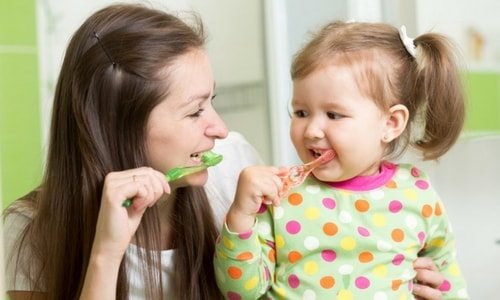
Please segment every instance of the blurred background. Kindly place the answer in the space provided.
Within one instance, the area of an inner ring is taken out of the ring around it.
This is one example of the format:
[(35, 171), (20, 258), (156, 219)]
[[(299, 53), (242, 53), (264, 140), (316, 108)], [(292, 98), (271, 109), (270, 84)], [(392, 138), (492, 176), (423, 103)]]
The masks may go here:
[[(143, 3), (183, 15), (192, 10), (201, 15), (209, 35), (208, 52), (212, 62), (217, 83), (215, 105), (230, 129), (241, 132), (256, 148), (268, 164), (285, 165), (296, 163), (297, 159), (288, 137), (289, 118), (287, 109), (291, 93), (289, 68), (292, 56), (308, 38), (309, 33), (331, 19), (389, 22), (397, 26), (405, 24), (410, 37), (429, 31), (441, 32), (455, 40), (462, 50), (464, 83), (468, 96), (468, 116), (463, 136), (457, 145), (437, 163), (422, 163), (411, 153), (404, 159), (414, 161), (430, 174), (448, 210), (458, 241), (458, 258), (469, 285), (471, 299), (490, 299), (500, 293), (500, 270), (494, 267), (500, 260), (500, 220), (496, 215), (500, 210), (500, 196), (493, 192), (493, 185), (500, 183), (500, 40), (500, 2), (495, 0), (335, 0), (255, 0), (251, 1), (217, 0), (180, 0), (162, 1), (156, 0)], [(52, 99), (55, 84), (66, 46), (73, 32), (93, 11), (116, 1), (106, 0), (85, 1), (81, 0), (0, 0), (0, 202), (4, 207), (36, 186), (40, 181), (43, 168)]]

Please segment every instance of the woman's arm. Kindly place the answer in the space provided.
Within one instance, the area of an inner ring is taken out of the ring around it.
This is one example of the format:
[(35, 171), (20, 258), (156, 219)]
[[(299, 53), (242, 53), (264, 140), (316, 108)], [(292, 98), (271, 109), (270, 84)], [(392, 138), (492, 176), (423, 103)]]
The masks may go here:
[[(143, 167), (119, 172), (113, 172), (108, 174), (105, 179), (94, 241), (82, 291), (79, 299), (115, 299), (119, 268), (124, 255), (140, 223), (145, 210), (156, 203), (159, 198), (171, 192), (163, 174), (150, 168)], [(126, 209), (121, 205), (125, 199), (133, 199), (132, 205)]]

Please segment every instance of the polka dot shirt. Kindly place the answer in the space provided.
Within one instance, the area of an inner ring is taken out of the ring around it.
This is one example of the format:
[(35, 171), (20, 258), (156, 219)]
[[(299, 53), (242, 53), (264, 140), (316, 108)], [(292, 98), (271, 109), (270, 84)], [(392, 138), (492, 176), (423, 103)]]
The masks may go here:
[(238, 234), (230, 232), (225, 225), (217, 243), (215, 258), (215, 267), (217, 282), (226, 299), (337, 299), (341, 300), (360, 299), (412, 299), (413, 280), (416, 274), (411, 263), (419, 256), (431, 257), (446, 279), (441, 288), (445, 299), (468, 299), (465, 283), (455, 258), (455, 242), (443, 205), (425, 174), (413, 166), (405, 164), (397, 165), (385, 162), (379, 175), (357, 177), (344, 182), (334, 183), (321, 182), (311, 176), (300, 186), (292, 190), (279, 207), (263, 206), (259, 212), (256, 223), (250, 231)]

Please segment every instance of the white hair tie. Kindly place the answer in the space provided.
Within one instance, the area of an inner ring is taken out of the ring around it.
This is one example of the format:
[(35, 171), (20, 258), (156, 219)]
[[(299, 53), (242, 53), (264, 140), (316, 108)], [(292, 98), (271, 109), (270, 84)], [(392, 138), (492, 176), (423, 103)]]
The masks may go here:
[(408, 37), (407, 33), (406, 32), (406, 28), (404, 25), (400, 27), (399, 32), (400, 38), (409, 54), (415, 58), (416, 56), (416, 47), (414, 44), (414, 39)]

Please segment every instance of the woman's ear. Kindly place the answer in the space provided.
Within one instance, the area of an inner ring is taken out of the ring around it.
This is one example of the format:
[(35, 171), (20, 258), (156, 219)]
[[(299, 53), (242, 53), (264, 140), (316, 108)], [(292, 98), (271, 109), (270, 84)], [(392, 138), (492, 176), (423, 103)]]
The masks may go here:
[(388, 116), (385, 127), (384, 134), (381, 140), (385, 143), (388, 143), (400, 136), (405, 129), (408, 121), (409, 116), (409, 112), (406, 106), (402, 104), (397, 104), (390, 107), (388, 112)]

